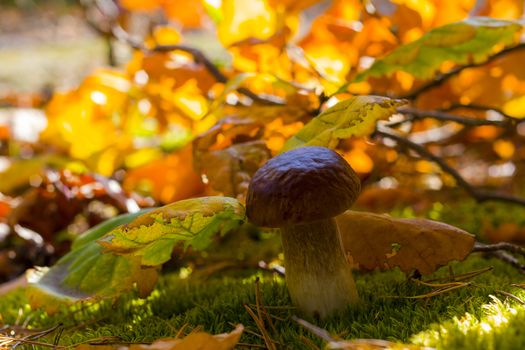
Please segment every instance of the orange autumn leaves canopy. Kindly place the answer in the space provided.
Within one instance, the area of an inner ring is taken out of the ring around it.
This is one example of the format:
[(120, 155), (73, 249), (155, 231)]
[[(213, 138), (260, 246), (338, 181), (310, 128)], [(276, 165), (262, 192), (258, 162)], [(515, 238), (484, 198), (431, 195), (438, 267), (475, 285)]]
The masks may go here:
[[(478, 6), (474, 0), (401, 0), (364, 2), (354, 0), (314, 1), (234, 0), (185, 2), (170, 0), (119, 0), (121, 7), (129, 12), (163, 13), (169, 24), (152, 25), (151, 35), (145, 39), (145, 46), (152, 50), (158, 45), (194, 45), (186, 38), (187, 30), (197, 28), (215, 32), (224, 52), (219, 53), (219, 72), (224, 77), (218, 77), (189, 51), (135, 51), (125, 69), (101, 69), (93, 73), (75, 90), (55, 95), (47, 108), (49, 124), (41, 139), (80, 163), (84, 168), (110, 177), (120, 169), (127, 169), (123, 181), (125, 188), (153, 196), (163, 203), (203, 194), (241, 195), (252, 172), (267, 159), (279, 152), (283, 145), (319, 112), (321, 97), (341, 92), (331, 103), (346, 99), (353, 94), (403, 95), (418, 87), (434, 75), (471, 60), (468, 52), (459, 57), (442, 57), (432, 67), (423, 61), (416, 66), (425, 69), (426, 75), (418, 74), (418, 70), (405, 70), (406, 64), (391, 65), (375, 74), (359, 75), (373, 64), (389, 63), (388, 58), (409, 43), (420, 53), (429, 49), (418, 43), (454, 22), (464, 20), (468, 15), (487, 16), (509, 20), (518, 18), (524, 10), (522, 1), (504, 0), (489, 0)], [(525, 91), (525, 72), (522, 67), (523, 52), (516, 52), (484, 67), (466, 70), (441, 86), (419, 97), (418, 108), (444, 108), (452, 104), (465, 102), (501, 106), (505, 112), (516, 117), (525, 115), (521, 102)], [(506, 39), (488, 42), (474, 39), (489, 32), (476, 19), (474, 25), (456, 24), (470, 37), (466, 38), (453, 31), (448, 42), (440, 42), (444, 51), (457, 48), (456, 39), (473, 39), (474, 46), (481, 43), (486, 56), (516, 42), (522, 27), (516, 22), (504, 22), (498, 27)], [(340, 151), (361, 174), (368, 175), (381, 161), (394, 162), (397, 153), (377, 154), (366, 141), (355, 139), (340, 143)], [(248, 89), (259, 96), (269, 96), (282, 103), (270, 104), (250, 100), (240, 89)], [(487, 88), (497, 84), (503, 87), (502, 92)], [(238, 178), (239, 182), (225, 184), (225, 179)]]

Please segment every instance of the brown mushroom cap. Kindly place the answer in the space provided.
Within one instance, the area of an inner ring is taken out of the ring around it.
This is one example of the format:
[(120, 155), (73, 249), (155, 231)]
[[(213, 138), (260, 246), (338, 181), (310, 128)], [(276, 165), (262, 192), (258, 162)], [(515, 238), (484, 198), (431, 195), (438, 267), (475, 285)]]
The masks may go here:
[(290, 224), (300, 224), (334, 217), (346, 210), (353, 204), (360, 191), (360, 180), (347, 162), (337, 153), (327, 148), (314, 146), (298, 148), (281, 154), (270, 160), (255, 173), (248, 188), (247, 202), (247, 216), (255, 225), (270, 227), (280, 227)]

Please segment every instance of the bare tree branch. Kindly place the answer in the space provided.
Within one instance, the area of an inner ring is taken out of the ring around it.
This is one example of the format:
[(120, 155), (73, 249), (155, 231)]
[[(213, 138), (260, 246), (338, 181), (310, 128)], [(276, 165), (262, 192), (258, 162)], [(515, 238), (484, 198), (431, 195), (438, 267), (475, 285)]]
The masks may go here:
[(499, 108), (495, 107), (477, 104), (465, 104), (455, 103), (445, 109), (440, 110), (443, 111), (451, 111), (457, 109), (467, 109), (481, 111), (494, 111), (499, 114), (503, 117), (513, 121), (517, 124), (520, 123), (525, 122), (525, 116), (519, 117), (513, 117), (509, 115)]
[[(197, 64), (202, 64), (217, 81), (221, 83), (225, 83), (229, 80), (207, 56), (201, 51), (196, 48), (184, 45), (158, 45), (152, 48), (149, 48), (143, 45), (141, 41), (135, 39), (120, 26), (115, 25), (112, 30), (113, 35), (119, 40), (126, 42), (133, 48), (145, 52), (168, 52), (177, 50), (189, 53)], [(281, 99), (275, 96), (261, 96), (244, 87), (236, 89), (242, 94), (259, 103), (273, 105), (283, 105), (284, 103)]]
[(498, 120), (477, 119), (469, 117), (457, 115), (440, 111), (426, 111), (413, 108), (399, 108), (397, 112), (410, 115), (415, 119), (421, 119), (429, 117), (437, 120), (446, 121), (450, 121), (469, 126), (477, 126), (490, 125), (507, 128), (513, 125), (512, 119)]
[(417, 153), (422, 157), (435, 163), (446, 173), (453, 177), (458, 185), (462, 188), (478, 202), (482, 202), (491, 200), (516, 204), (525, 206), (525, 198), (515, 196), (503, 193), (487, 191), (478, 188), (472, 185), (467, 181), (463, 177), (456, 169), (451, 166), (443, 159), (431, 152), (423, 146), (409, 140), (398, 133), (396, 131), (384, 126), (378, 125), (375, 135), (390, 139), (396, 141), (399, 145), (407, 148)]
[(500, 58), (512, 52), (513, 52), (525, 49), (525, 43), (520, 43), (515, 46), (504, 49), (495, 54), (491, 56), (486, 60), (482, 62), (469, 64), (455, 68), (438, 76), (431, 81), (419, 87), (403, 96), (398, 97), (400, 98), (413, 100), (423, 93), (433, 88), (441, 85), (464, 70), (469, 68), (473, 68), (483, 66)]

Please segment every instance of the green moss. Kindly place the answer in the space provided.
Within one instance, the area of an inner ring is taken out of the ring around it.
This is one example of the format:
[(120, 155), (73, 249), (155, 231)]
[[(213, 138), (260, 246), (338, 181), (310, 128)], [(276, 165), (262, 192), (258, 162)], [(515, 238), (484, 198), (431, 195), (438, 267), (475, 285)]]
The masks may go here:
[[(264, 304), (273, 307), (268, 311), (276, 317), (274, 321), (278, 332), (272, 337), (293, 349), (303, 349), (307, 347), (301, 337), (306, 337), (321, 345), (322, 341), (303, 329), (290, 319), (296, 311), (289, 308), (290, 301), (282, 278), (259, 272), (247, 278), (219, 277), (204, 279), (191, 276), (187, 279), (181, 279), (173, 273), (163, 277), (151, 296), (143, 300), (127, 296), (114, 304), (104, 302), (71, 309), (65, 309), (53, 316), (48, 316), (40, 311), (31, 311), (22, 290), (11, 293), (0, 299), (0, 313), (5, 324), (27, 323), (30, 328), (46, 329), (62, 323), (64, 330), (60, 338), (60, 344), (67, 345), (107, 336), (118, 336), (123, 342), (150, 342), (161, 337), (174, 336), (182, 326), (188, 325), (188, 331), (197, 326), (202, 326), (207, 332), (218, 333), (230, 331), (235, 324), (242, 323), (248, 331), (259, 333), (257, 327), (242, 305), (255, 303), (255, 276), (261, 277), (261, 292)], [(513, 302), (506, 304), (504, 296), (497, 294), (497, 289), (518, 293), (511, 283), (519, 283), (521, 279), (515, 270), (499, 262), (474, 256), (465, 262), (452, 264), (456, 274), (494, 265), (494, 270), (477, 277), (470, 286), (428, 299), (395, 298), (427, 293), (430, 288), (409, 283), (403, 273), (396, 271), (367, 274), (357, 274), (356, 279), (362, 298), (362, 304), (326, 321), (309, 320), (340, 338), (373, 338), (407, 342), (412, 341), (445, 349), (506, 349), (525, 341), (525, 334), (520, 331), (520, 322), (525, 321), (525, 308)], [(245, 343), (264, 344), (260, 338), (245, 331), (241, 340)], [(447, 276), (450, 270), (443, 268), (435, 275)], [(52, 342), (55, 332), (44, 340)], [(505, 322), (494, 317), (500, 314), (505, 318)]]

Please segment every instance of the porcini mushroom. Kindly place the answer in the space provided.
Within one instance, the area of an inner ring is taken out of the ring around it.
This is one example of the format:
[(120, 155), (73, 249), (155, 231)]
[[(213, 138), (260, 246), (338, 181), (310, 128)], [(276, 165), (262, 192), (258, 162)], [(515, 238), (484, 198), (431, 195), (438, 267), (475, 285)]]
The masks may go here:
[(280, 228), (284, 253), (287, 286), (293, 303), (305, 313), (323, 318), (358, 301), (358, 295), (334, 217), (348, 209), (354, 202), (360, 191), (360, 180), (350, 166), (338, 153), (323, 147), (311, 146), (291, 150), (271, 159), (255, 173), (249, 186), (246, 205), (248, 219), (259, 226)]

